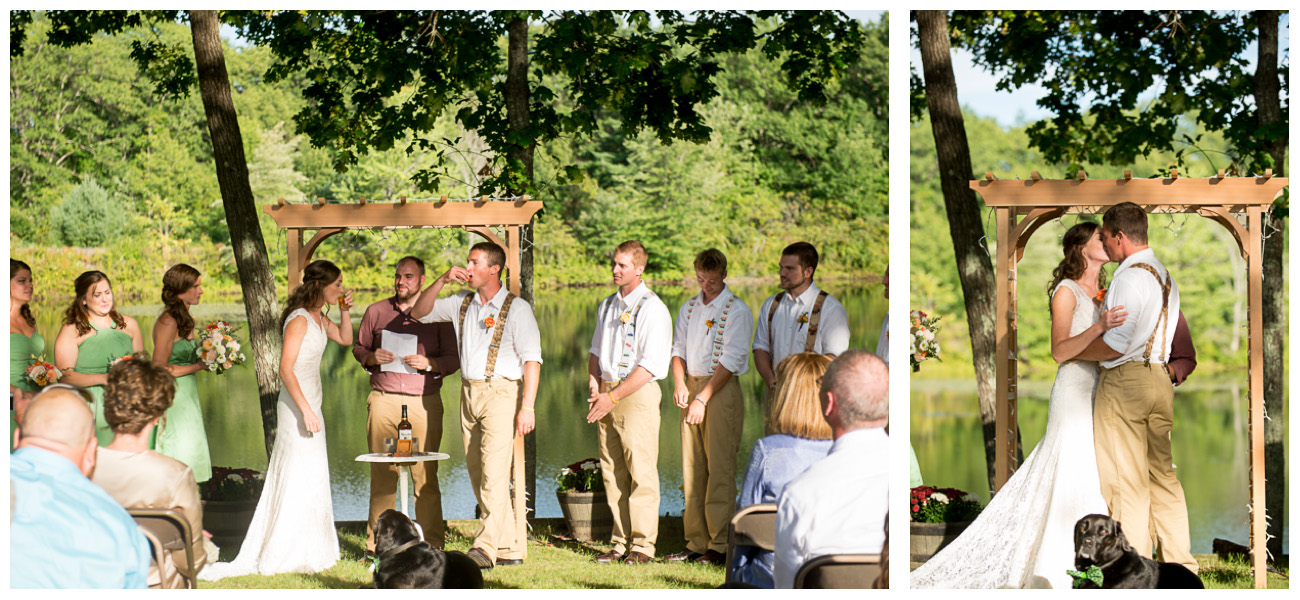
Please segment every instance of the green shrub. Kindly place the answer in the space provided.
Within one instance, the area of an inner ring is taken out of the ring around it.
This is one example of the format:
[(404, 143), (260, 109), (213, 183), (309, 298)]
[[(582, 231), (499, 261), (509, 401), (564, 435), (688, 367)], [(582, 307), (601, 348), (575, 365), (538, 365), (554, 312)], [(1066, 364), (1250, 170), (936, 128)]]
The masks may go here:
[(127, 210), (123, 205), (113, 202), (108, 191), (98, 184), (93, 177), (87, 177), (64, 196), (53, 212), (52, 219), (57, 238), (65, 245), (79, 247), (104, 247), (122, 235), (127, 223)]

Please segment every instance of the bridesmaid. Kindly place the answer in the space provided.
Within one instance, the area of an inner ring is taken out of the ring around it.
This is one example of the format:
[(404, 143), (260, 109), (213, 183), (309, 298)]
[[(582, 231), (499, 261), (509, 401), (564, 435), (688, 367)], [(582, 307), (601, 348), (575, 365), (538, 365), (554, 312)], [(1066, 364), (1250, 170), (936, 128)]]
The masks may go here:
[(26, 377), (26, 370), (32, 363), (31, 357), (43, 355), (45, 348), (45, 341), (36, 328), (36, 321), (28, 305), (33, 296), (34, 285), (31, 267), (24, 262), (11, 258), (11, 322), (10, 351), (11, 425), (10, 442), (12, 451), (13, 433), (17, 425), (15, 408), (24, 407), (27, 400), (38, 390), (38, 386)]
[(96, 422), (96, 436), (101, 447), (112, 443), (113, 435), (103, 416), (103, 396), (109, 367), (114, 360), (144, 350), (143, 336), (138, 323), (131, 317), (119, 314), (115, 309), (114, 297), (109, 278), (101, 271), (87, 271), (78, 276), (74, 283), (75, 299), (65, 311), (63, 322), (55, 341), (55, 365), (64, 372), (63, 382), (86, 388), (93, 397)]
[(197, 305), (202, 295), (201, 276), (198, 270), (186, 264), (177, 264), (164, 273), (161, 297), (165, 310), (155, 322), (152, 333), (154, 350), (152, 362), (166, 369), (175, 377), (175, 396), (157, 431), (155, 449), (160, 453), (178, 460), (192, 469), (196, 482), (203, 483), (211, 478), (211, 462), (201, 406), (198, 396), (195, 373), (205, 369), (206, 365), (196, 357), (195, 323), (188, 308)]

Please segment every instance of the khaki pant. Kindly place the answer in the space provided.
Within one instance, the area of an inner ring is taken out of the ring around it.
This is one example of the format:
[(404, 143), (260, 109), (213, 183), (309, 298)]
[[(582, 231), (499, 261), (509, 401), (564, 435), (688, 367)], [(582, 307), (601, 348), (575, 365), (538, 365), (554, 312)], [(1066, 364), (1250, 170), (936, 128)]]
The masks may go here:
[[(689, 425), (684, 421), (688, 409), (682, 409), (681, 434), (685, 502), (683, 514), (684, 532), (688, 550), (701, 554), (710, 549), (725, 554), (727, 550), (727, 536), (729, 523), (734, 512), (737, 493), (735, 480), (737, 456), (743, 424), (744, 408), (738, 377), (733, 376), (710, 399), (701, 424)], [(686, 384), (691, 399), (702, 390), (711, 378), (686, 376)]]
[(490, 380), (463, 380), (461, 392), (461, 428), (467, 472), (479, 506), (481, 527), (471, 547), (481, 549), (493, 562), (499, 558), (510, 560), (523, 559), (523, 545), (518, 538), (511, 498), (511, 472), (516, 415), (522, 404), (523, 387), (521, 381), (494, 379)]
[[(413, 437), (418, 438), (422, 451), (439, 451), (442, 434), (442, 421), (444, 412), (440, 396), (436, 395), (415, 396), (372, 391), (368, 397), (367, 439), (369, 451), (373, 453), (386, 451), (384, 438), (397, 438), (402, 405), (407, 405)], [(415, 520), (424, 532), (426, 541), (440, 549), (445, 545), (445, 530), (441, 502), (441, 494), (437, 475), (438, 461), (421, 461), (411, 466), (415, 500)], [(385, 510), (395, 508), (398, 485), (398, 467), (390, 463), (370, 463), (371, 477), (371, 491), (366, 546), (369, 551), (374, 552), (375, 544), (373, 527), (377, 519)]]
[(1108, 505), (1111, 517), (1120, 522), (1124, 535), (1135, 550), (1145, 557), (1152, 557), (1153, 542), (1158, 560), (1182, 564), (1195, 572), (1199, 567), (1190, 552), (1190, 538), (1185, 498), (1173, 465), (1171, 445), (1173, 387), (1163, 363), (1145, 366), (1139, 362), (1129, 362), (1101, 372), (1094, 407), (1094, 437), (1102, 494)]
[[(619, 554), (638, 552), (654, 557), (657, 537), (660, 490), (657, 469), (661, 391), (657, 382), (649, 381), (633, 394), (621, 400), (598, 424), (599, 458), (608, 501), (613, 517), (612, 543)], [(616, 382), (602, 382), (602, 389), (607, 392), (617, 387)]]

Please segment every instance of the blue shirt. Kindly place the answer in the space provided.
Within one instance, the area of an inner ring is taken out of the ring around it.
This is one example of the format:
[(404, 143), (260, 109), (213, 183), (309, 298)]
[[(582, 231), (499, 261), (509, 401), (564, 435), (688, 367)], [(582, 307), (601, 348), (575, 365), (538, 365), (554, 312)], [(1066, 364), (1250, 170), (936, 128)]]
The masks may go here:
[(146, 588), (151, 553), (149, 543), (128, 513), (102, 489), (85, 477), (77, 466), (64, 457), (38, 448), (23, 447), (10, 456), (12, 507), (10, 530), (11, 588), (46, 588), (107, 589)]
[[(775, 503), (785, 485), (813, 464), (827, 455), (832, 446), (832, 440), (812, 440), (782, 434), (760, 438), (754, 445), (737, 502), (737, 509), (756, 504)], [(735, 550), (733, 558), (733, 579), (768, 589), (774, 588), (773, 569), (774, 556), (771, 552), (748, 546), (742, 546)]]

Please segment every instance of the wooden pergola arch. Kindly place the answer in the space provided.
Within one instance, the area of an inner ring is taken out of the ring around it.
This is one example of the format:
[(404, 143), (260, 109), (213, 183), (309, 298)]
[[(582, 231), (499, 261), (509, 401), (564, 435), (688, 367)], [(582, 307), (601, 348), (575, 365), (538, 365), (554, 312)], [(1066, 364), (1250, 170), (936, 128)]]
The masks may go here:
[[(1271, 168), (1259, 177), (1226, 178), (1220, 169), (1215, 177), (1200, 179), (1180, 178), (1175, 168), (1169, 177), (1154, 179), (1134, 179), (1127, 169), (1122, 179), (1088, 179), (1083, 170), (1072, 180), (1045, 180), (1035, 170), (1027, 180), (1000, 180), (987, 171), (983, 180), (971, 180), (970, 185), (996, 213), (996, 396), (995, 485), (999, 490), (1016, 469), (1017, 411), (1017, 289), (1016, 266), (1024, 254), (1027, 241), (1043, 225), (1065, 214), (1096, 214), (1124, 201), (1136, 203), (1151, 213), (1197, 213), (1222, 225), (1233, 235), (1248, 266), (1249, 384), (1249, 427), (1250, 547), (1256, 588), (1266, 587), (1265, 521), (1262, 281), (1262, 248), (1265, 212), (1288, 184), (1288, 178), (1273, 177)], [(1244, 226), (1235, 216), (1244, 213), (1247, 217)]]
[[(263, 206), (263, 211), (288, 233), (288, 288), (291, 293), (300, 283), (302, 271), (311, 261), (315, 251), (325, 239), (350, 229), (437, 228), (455, 227), (474, 233), (501, 246), (506, 253), (507, 289), (516, 295), (521, 293), (520, 257), (522, 252), (521, 231), (543, 207), (543, 203), (525, 196), (510, 200), (491, 200), (486, 195), (475, 201), (455, 202), (443, 196), (437, 200), (408, 202), (405, 197), (393, 203), (372, 203), (363, 198), (356, 204), (329, 204), (322, 197), (312, 204), (287, 204), (281, 199), (276, 204)], [(513, 500), (518, 539), (527, 540), (526, 516), (524, 438), (515, 435), (513, 446)], [(507, 239), (503, 240), (493, 232), (492, 227), (505, 227)], [(304, 235), (309, 229), (317, 232), (304, 242)], [(522, 550), (526, 559), (526, 543)]]

